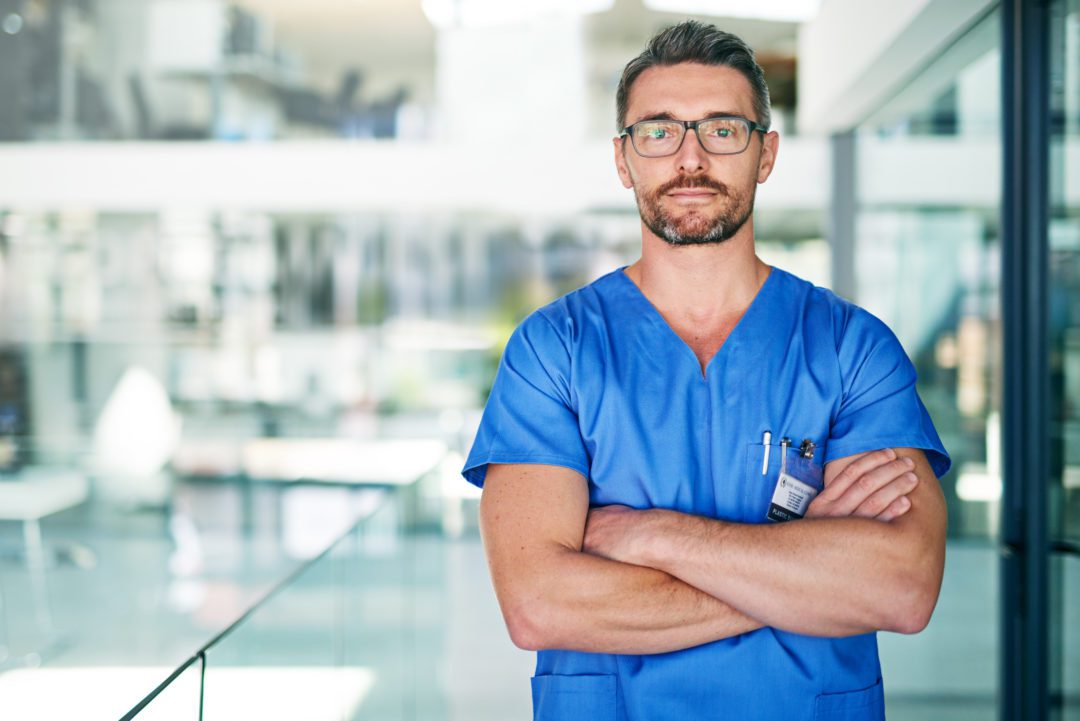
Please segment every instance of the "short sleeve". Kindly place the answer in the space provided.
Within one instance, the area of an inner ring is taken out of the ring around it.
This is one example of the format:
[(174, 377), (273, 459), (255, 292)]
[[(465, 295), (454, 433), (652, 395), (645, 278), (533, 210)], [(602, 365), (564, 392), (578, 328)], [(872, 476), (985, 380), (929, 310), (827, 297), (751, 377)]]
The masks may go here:
[(488, 463), (527, 463), (557, 465), (575, 470), (588, 477), (589, 459), (580, 431), (570, 392), (571, 365), (568, 347), (548, 318), (538, 311), (528, 317), (512, 334), (507, 344), (472, 447), (462, 473), (466, 480), (482, 489)]
[(865, 310), (850, 305), (838, 347), (838, 356), (843, 391), (840, 406), (832, 422), (825, 462), (855, 454), (887, 447), (910, 447), (922, 449), (936, 475), (940, 478), (950, 469), (951, 461), (916, 390), (916, 372), (896, 336), (883, 322)]

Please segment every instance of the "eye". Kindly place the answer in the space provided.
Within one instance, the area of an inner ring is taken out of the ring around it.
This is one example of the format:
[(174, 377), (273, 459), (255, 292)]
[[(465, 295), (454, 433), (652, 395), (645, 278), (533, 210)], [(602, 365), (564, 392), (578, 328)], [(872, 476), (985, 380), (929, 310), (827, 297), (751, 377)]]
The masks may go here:
[(648, 128), (646, 132), (647, 136), (651, 139), (662, 139), (667, 136), (667, 132), (666, 128), (657, 126), (659, 127), (652, 127)]

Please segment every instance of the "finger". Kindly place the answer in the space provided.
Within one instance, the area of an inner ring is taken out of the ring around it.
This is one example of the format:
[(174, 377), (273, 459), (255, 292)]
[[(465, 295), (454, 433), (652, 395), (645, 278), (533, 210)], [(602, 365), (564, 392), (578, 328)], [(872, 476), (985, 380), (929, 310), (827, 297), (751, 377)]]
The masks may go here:
[(892, 502), (887, 509), (876, 517), (877, 520), (888, 522), (897, 518), (907, 512), (910, 508), (910, 501), (906, 496), (902, 496)]
[(877, 467), (865, 473), (851, 483), (841, 496), (834, 501), (835, 513), (841, 515), (850, 515), (863, 503), (874, 494), (890, 483), (913, 469), (914, 463), (909, 459), (903, 457)]
[(908, 495), (918, 484), (918, 477), (913, 472), (906, 472), (886, 484), (879, 490), (870, 495), (853, 511), (852, 515), (865, 518), (875, 518), (885, 511), (894, 502), (900, 498)]
[(865, 454), (846, 466), (828, 485), (823, 492), (827, 499), (835, 500), (839, 498), (847, 489), (853, 483), (864, 474), (886, 463), (893, 461), (897, 458), (895, 451), (891, 447)]

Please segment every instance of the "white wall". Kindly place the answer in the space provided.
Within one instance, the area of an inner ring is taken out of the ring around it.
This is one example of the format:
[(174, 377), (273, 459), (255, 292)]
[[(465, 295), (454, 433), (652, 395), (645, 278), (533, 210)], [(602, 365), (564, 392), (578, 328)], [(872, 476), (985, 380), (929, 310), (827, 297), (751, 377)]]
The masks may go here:
[(824, 135), (848, 129), (860, 123), (871, 111), (880, 106), (923, 66), (967, 28), (992, 4), (992, 0), (889, 0), (885, 2), (867, 2), (863, 0), (826, 0), (817, 17), (800, 28), (798, 44), (798, 125), (800, 133)]

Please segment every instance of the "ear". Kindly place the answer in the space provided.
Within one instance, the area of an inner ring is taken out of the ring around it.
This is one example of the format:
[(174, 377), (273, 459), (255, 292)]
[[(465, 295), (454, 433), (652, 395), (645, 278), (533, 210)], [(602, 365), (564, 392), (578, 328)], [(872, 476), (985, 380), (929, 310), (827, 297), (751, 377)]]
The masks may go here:
[(628, 141), (625, 136), (621, 137), (616, 136), (613, 140), (615, 163), (621, 181), (624, 187), (628, 189), (633, 188), (633, 179), (627, 161), (625, 149)]
[(763, 136), (762, 149), (760, 154), (757, 175), (757, 181), (759, 184), (765, 182), (771, 173), (776, 161), (779, 142), (779, 134), (775, 131), (770, 131)]

